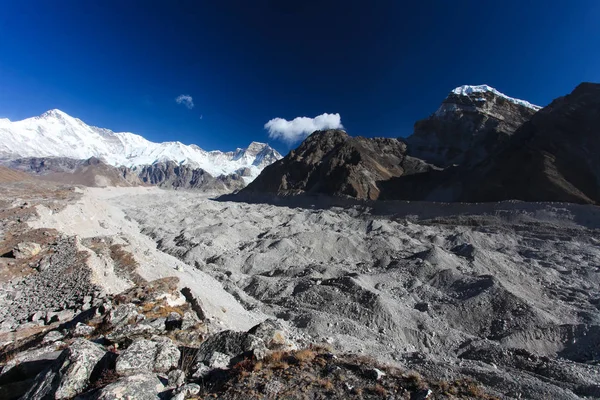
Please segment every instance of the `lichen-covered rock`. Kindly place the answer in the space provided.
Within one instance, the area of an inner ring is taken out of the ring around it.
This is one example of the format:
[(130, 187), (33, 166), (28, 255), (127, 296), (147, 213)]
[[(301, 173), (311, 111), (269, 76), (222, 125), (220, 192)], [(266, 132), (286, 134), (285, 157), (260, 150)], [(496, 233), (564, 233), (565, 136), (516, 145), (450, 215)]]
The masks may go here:
[(143, 317), (139, 313), (137, 308), (134, 304), (129, 303), (125, 304), (122, 304), (111, 310), (108, 318), (108, 322), (114, 327), (119, 327), (127, 324), (131, 322), (134, 322)]
[(116, 365), (116, 372), (120, 375), (129, 375), (144, 372), (167, 372), (171, 369), (177, 366), (180, 356), (180, 351), (170, 339), (162, 337), (153, 340), (139, 339), (135, 341), (118, 357)]
[(72, 333), (73, 333), (74, 336), (88, 336), (92, 334), (95, 330), (95, 328), (91, 326), (78, 322), (75, 327)]
[(171, 400), (184, 400), (186, 397), (191, 396), (197, 395), (200, 391), (200, 387), (198, 384), (190, 383), (192, 384), (187, 384), (181, 387), (176, 390), (171, 398)]
[(91, 373), (96, 365), (107, 352), (100, 346), (84, 339), (77, 339), (71, 346), (64, 350), (54, 363), (48, 368), (37, 376), (31, 388), (23, 397), (27, 399), (44, 399), (48, 398), (61, 399), (71, 399), (85, 389), (88, 384)]
[(31, 242), (22, 242), (17, 245), (13, 250), (13, 256), (17, 259), (25, 259), (30, 258), (40, 253), (41, 247), (39, 244)]
[(182, 386), (185, 382), (186, 376), (185, 377), (185, 372), (179, 369), (171, 370), (168, 374), (168, 385), (171, 387), (178, 387)]
[(159, 393), (164, 390), (164, 386), (155, 374), (149, 373), (143, 373), (122, 378), (115, 382), (102, 388), (95, 400), (154, 400), (159, 399)]
[(45, 335), (42, 341), (42, 343), (50, 343), (55, 342), (64, 338), (64, 334), (56, 330), (52, 331)]

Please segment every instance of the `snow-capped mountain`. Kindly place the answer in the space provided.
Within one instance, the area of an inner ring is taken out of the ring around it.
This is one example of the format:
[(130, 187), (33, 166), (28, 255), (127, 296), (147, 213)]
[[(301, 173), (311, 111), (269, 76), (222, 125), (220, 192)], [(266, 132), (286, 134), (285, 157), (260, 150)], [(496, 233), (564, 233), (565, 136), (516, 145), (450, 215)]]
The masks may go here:
[(407, 138), (409, 154), (441, 167), (445, 167), (455, 164), (466, 164), (474, 165), (487, 157), (507, 140), (523, 123), (527, 121), (541, 108), (526, 101), (510, 97), (487, 85), (463, 85), (452, 90), (436, 111), (428, 118), (415, 123), (414, 134)]
[(7, 119), (0, 119), (0, 158), (46, 157), (63, 157), (75, 159), (85, 159), (95, 157), (115, 166), (124, 166), (135, 169), (141, 166), (170, 161), (193, 168), (201, 168), (213, 176), (228, 175), (247, 168), (244, 175), (255, 178), (263, 168), (282, 157), (279, 153), (268, 145), (263, 143), (253, 142), (245, 149), (239, 148), (232, 152), (206, 151), (195, 145), (188, 145), (178, 142), (155, 143), (147, 140), (139, 135), (126, 132), (114, 132), (110, 130), (91, 126), (59, 110), (55, 109), (46, 112), (39, 116), (13, 122)]

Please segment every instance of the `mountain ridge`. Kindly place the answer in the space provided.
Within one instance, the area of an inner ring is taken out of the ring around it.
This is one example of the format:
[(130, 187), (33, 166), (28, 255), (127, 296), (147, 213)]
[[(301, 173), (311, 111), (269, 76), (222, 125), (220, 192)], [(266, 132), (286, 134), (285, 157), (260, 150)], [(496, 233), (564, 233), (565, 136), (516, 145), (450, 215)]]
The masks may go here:
[(264, 167), (282, 157), (277, 151), (265, 143), (253, 142), (246, 148), (238, 148), (233, 151), (225, 152), (218, 150), (207, 151), (194, 144), (186, 145), (178, 141), (173, 141), (158, 143), (152, 142), (137, 134), (128, 132), (114, 132), (108, 129), (87, 125), (83, 121), (57, 109), (52, 109), (38, 116), (18, 121), (0, 120), (0, 156), (7, 158), (50, 157), (60, 157), (85, 160), (94, 157), (116, 167), (124, 166), (130, 168), (168, 161), (194, 168), (200, 168), (214, 176), (229, 175), (242, 168), (250, 168), (250, 178), (257, 176)]

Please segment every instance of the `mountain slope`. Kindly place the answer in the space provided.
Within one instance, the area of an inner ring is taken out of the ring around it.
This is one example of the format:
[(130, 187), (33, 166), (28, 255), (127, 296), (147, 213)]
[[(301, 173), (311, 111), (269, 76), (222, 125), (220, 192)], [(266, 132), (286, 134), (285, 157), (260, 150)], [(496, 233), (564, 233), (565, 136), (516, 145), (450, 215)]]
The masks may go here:
[(306, 193), (315, 193), (375, 200), (380, 195), (379, 183), (394, 177), (429, 170), (430, 166), (418, 160), (406, 156), (406, 145), (397, 139), (377, 138), (351, 137), (341, 130), (314, 131), (296, 150), (290, 152), (286, 157), (265, 168), (259, 176), (242, 191), (246, 193), (257, 192), (276, 193), (282, 195), (292, 195)]
[(161, 161), (148, 166), (139, 167), (138, 176), (145, 183), (165, 188), (186, 189), (200, 189), (208, 191), (229, 191), (241, 189), (246, 185), (243, 177), (236, 173), (229, 175), (222, 175), (215, 178), (202, 169), (197, 168), (195, 169), (187, 165), (179, 165), (171, 161)]
[(471, 166), (483, 160), (506, 144), (511, 136), (522, 124), (530, 119), (541, 107), (533, 105), (525, 101), (509, 97), (487, 85), (472, 86), (466, 85), (452, 90), (436, 112), (426, 119), (416, 122), (413, 135), (406, 139), (409, 154), (441, 167), (446, 167), (456, 164), (467, 164)]
[(7, 119), (0, 119), (0, 157), (5, 158), (46, 157), (62, 157), (82, 160), (94, 157), (114, 166), (132, 167), (152, 164), (156, 162), (167, 161), (202, 169), (214, 176), (229, 175), (242, 168), (249, 168), (251, 177), (257, 176), (265, 166), (281, 158), (279, 153), (266, 144), (254, 142), (247, 148), (230, 152), (206, 151), (195, 145), (185, 145), (179, 142), (153, 143), (136, 134), (121, 132), (116, 133), (106, 129), (89, 126), (82, 121), (59, 110), (51, 110), (39, 116), (13, 122)]
[(115, 167), (107, 164), (96, 158), (92, 158), (85, 160), (77, 160), (66, 158), (57, 157), (39, 158), (23, 158), (4, 162), (5, 166), (17, 171), (22, 171), (34, 175), (42, 180), (95, 187), (112, 186), (125, 187), (142, 185), (142, 181), (138, 177), (133, 171), (126, 167)]
[(500, 199), (513, 198), (528, 201), (563, 201), (581, 203), (600, 203), (600, 90), (600, 84), (582, 83), (571, 94), (557, 99), (535, 115), (516, 132), (510, 146), (497, 154), (480, 167), (480, 171), (485, 171), (479, 179), (460, 198), (471, 201), (489, 201)]

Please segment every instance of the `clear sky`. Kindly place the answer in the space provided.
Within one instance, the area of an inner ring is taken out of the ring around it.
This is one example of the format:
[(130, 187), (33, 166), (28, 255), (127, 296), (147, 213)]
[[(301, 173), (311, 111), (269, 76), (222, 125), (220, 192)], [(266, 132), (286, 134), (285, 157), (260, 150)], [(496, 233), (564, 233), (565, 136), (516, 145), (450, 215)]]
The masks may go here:
[[(189, 1), (0, 0), (0, 116), (16, 121), (56, 107), (92, 125), (137, 133), (153, 141), (177, 140), (206, 148), (228, 150), (247, 145), (251, 140), (267, 141), (285, 153), (291, 144), (269, 138), (263, 125), (273, 118), (313, 117), (325, 113), (340, 113), (342, 126), (352, 135), (396, 137), (410, 134), (415, 121), (431, 115), (452, 88), (465, 84), (488, 84), (509, 95), (542, 105), (571, 91), (580, 81), (600, 81), (600, 0), (507, 0), (503, 1), (429, 0), (406, 2), (394, 0), (352, 1), (231, 0)], [(178, 95), (192, 96), (194, 108), (186, 99), (176, 102)]]

